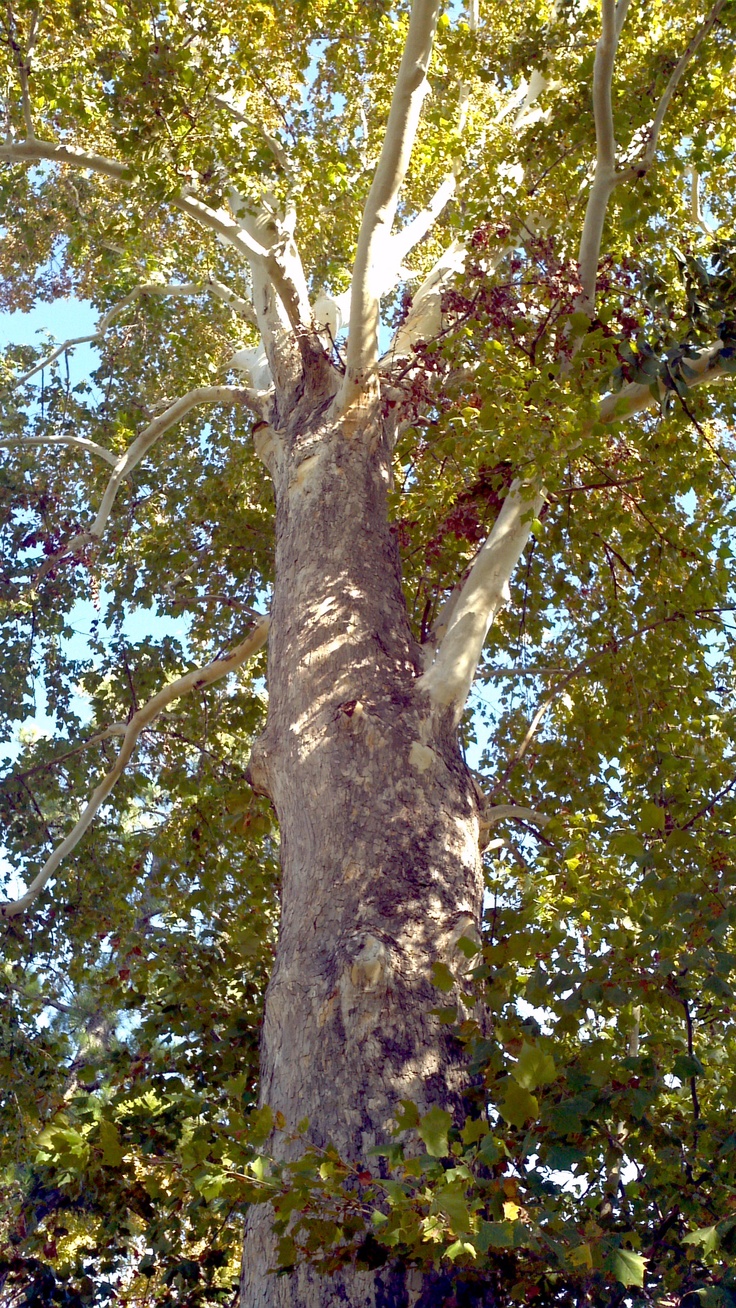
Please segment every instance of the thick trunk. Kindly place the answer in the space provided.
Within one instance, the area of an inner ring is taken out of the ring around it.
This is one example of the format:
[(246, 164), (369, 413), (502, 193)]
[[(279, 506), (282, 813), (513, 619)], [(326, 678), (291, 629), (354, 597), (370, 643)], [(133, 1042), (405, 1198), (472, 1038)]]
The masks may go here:
[[(453, 962), (456, 939), (478, 923), (482, 894), (474, 789), (450, 724), (432, 718), (428, 698), (416, 692), (420, 656), (409, 627), (386, 505), (389, 456), (379, 415), (367, 416), (362, 430), (329, 427), (314, 405), (311, 414), (294, 413), (277, 475), (277, 584), (269, 642), (269, 721), (250, 768), (254, 782), (273, 796), (282, 837), (282, 916), (277, 956), (267, 995), (262, 1046), (262, 1098), (292, 1126), (307, 1116), (310, 1138), (320, 1146), (330, 1141), (349, 1159), (363, 1159), (370, 1146), (388, 1139), (399, 1098), (455, 1109), (463, 1089), (462, 1061), (457, 1043), (429, 1011), (442, 1000), (430, 981), (434, 961)], [(258, 1207), (249, 1218), (244, 1257), (242, 1308), (317, 1308), (338, 1303), (364, 1308), (448, 1302), (440, 1282), (394, 1269), (321, 1278), (304, 1268), (285, 1278), (267, 1275), (274, 1262), (269, 1210)]]

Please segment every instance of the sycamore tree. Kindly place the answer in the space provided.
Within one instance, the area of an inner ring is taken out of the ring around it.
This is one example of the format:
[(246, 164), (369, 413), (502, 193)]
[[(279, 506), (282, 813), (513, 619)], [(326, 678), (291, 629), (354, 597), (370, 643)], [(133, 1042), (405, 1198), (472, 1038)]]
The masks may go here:
[[(93, 305), (98, 325), (85, 337), (6, 347), (1, 361), (3, 728), (18, 743), (0, 786), (3, 826), (0, 1295), (7, 1305), (158, 1304), (382, 1308), (493, 1303), (735, 1305), (736, 823), (733, 420), (736, 331), (734, 4), (652, 0), (472, 0), (466, 10), (434, 0), (159, 0), (6, 0), (2, 8), (2, 309), (15, 311), (69, 297)], [(69, 354), (86, 342), (96, 351), (88, 379), (73, 382)], [(25, 726), (35, 698), (57, 723), (54, 737)], [(92, 611), (87, 656), (70, 637)]]

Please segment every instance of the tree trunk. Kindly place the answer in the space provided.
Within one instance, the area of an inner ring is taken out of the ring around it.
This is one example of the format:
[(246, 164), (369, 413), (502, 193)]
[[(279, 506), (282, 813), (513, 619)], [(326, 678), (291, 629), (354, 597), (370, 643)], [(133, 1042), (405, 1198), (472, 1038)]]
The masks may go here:
[[(272, 796), (281, 827), (282, 913), (277, 954), (266, 1000), (262, 1047), (262, 1102), (281, 1112), (290, 1128), (308, 1117), (308, 1137), (320, 1147), (331, 1141), (346, 1159), (363, 1161), (370, 1146), (388, 1140), (399, 1099), (457, 1110), (463, 1092), (463, 1065), (458, 1043), (429, 1011), (444, 999), (432, 985), (431, 968), (437, 959), (453, 964), (456, 940), (479, 923), (482, 894), (475, 791), (452, 727), (432, 715), (428, 698), (416, 692), (421, 653), (411, 634), (400, 579), (399, 557), (387, 518), (386, 495), (390, 464), (387, 427), (376, 409), (356, 424), (328, 425), (324, 405), (292, 413), (276, 474), (276, 589), (269, 640), (269, 718), (250, 765), (254, 784)], [(283, 1278), (267, 1274), (275, 1259), (268, 1207), (251, 1210), (244, 1248), (242, 1308), (318, 1308), (334, 1304), (378, 1308), (448, 1303), (446, 1280), (396, 1268), (321, 1277), (305, 1267)]]

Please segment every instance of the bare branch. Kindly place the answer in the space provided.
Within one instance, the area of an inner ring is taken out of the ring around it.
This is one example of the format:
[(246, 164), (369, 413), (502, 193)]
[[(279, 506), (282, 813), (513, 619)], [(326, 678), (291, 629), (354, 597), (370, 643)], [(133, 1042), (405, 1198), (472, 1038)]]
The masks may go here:
[(672, 72), (658, 105), (646, 138), (640, 158), (634, 171), (640, 175), (643, 169), (648, 170), (654, 160), (658, 138), (669, 104), (687, 66), (714, 25), (725, 4), (725, 0), (716, 0), (704, 22), (691, 39)]
[(698, 171), (693, 167), (690, 171), (690, 212), (692, 221), (709, 237), (713, 236), (714, 232), (708, 225), (703, 218), (700, 205), (700, 177)]
[(257, 327), (257, 317), (251, 303), (239, 296), (220, 281), (210, 276), (205, 284), (205, 288), (211, 292), (214, 296), (242, 318), (249, 322), (252, 326)]
[[(269, 248), (254, 240), (251, 234), (224, 210), (215, 210), (191, 194), (183, 193), (172, 197), (171, 203), (183, 213), (212, 231), (246, 258), (262, 265), (283, 303), (292, 327), (308, 327), (309, 319), (300, 290), (283, 270), (279, 247)], [(0, 146), (0, 159), (12, 162), (34, 162), (45, 160), (91, 171), (118, 181), (131, 181), (133, 177), (132, 167), (111, 159), (83, 151), (76, 148), (36, 139), (6, 142)]]
[(65, 548), (64, 554), (80, 549), (87, 544), (99, 542), (104, 532), (118, 492), (123, 481), (167, 430), (178, 422), (195, 407), (202, 404), (224, 404), (231, 405), (244, 404), (261, 417), (261, 409), (257, 399), (251, 392), (241, 387), (223, 385), (196, 388), (177, 400), (154, 418), (117, 460), (105, 491), (95, 520), (90, 530), (73, 538)]
[(707, 17), (690, 41), (671, 74), (639, 153), (624, 169), (617, 169), (616, 150), (611, 102), (611, 86), (616, 50), (628, 6), (628, 0), (619, 0), (614, 7), (613, 0), (602, 0), (602, 30), (596, 51), (593, 94), (597, 145), (596, 168), (587, 205), (579, 252), (580, 273), (583, 295), (580, 307), (591, 316), (594, 310), (597, 273), (605, 216), (611, 193), (620, 182), (641, 177), (649, 170), (654, 161), (659, 134), (673, 95), (688, 65), (717, 20), (726, 0), (716, 0)]
[(291, 167), (287, 155), (277, 140), (265, 127), (260, 121), (253, 123), (240, 107), (225, 96), (221, 95), (214, 95), (214, 101), (218, 106), (227, 110), (237, 122), (249, 126), (254, 126), (266, 143), (278, 165), (287, 176), (291, 176)]
[(0, 159), (12, 162), (36, 162), (43, 160), (83, 169), (121, 181), (131, 180), (132, 174), (129, 168), (118, 161), (80, 150), (72, 146), (58, 144), (36, 138), (26, 141), (7, 141), (0, 145)]
[[(424, 238), (454, 195), (457, 188), (457, 181), (455, 175), (451, 173), (445, 177), (426, 207), (422, 210), (400, 231), (391, 237), (389, 258), (392, 264), (395, 260), (397, 270), (406, 257)], [(381, 295), (392, 288), (394, 283), (392, 280), (389, 285), (382, 288)]]
[(468, 577), (454, 603), (447, 627), (433, 664), (419, 679), (418, 686), (427, 693), (437, 708), (452, 707), (455, 719), (459, 721), (472, 683), (487, 633), (497, 614), (510, 598), (509, 581), (530, 536), (533, 522), (544, 500), (544, 494), (515, 480), (511, 487), (492, 530), (477, 556)]
[(580, 307), (591, 316), (594, 310), (597, 273), (605, 216), (610, 196), (617, 182), (616, 155), (612, 103), (612, 79), (619, 38), (628, 6), (628, 0), (601, 0), (601, 33), (596, 49), (593, 78), (593, 103), (596, 138), (596, 161), (594, 177), (587, 204), (578, 257), (583, 295)]
[(229, 655), (214, 661), (200, 669), (194, 669), (161, 690), (134, 714), (127, 726), (116, 762), (94, 791), (80, 818), (70, 833), (55, 849), (23, 896), (15, 901), (0, 905), (0, 917), (9, 918), (19, 916), (35, 901), (65, 857), (73, 851), (91, 824), (105, 799), (109, 796), (133, 755), (141, 732), (153, 722), (168, 705), (194, 690), (208, 686), (236, 669), (263, 647), (268, 635), (269, 619), (265, 618), (244, 641), (234, 648)]
[(118, 461), (117, 456), (111, 451), (85, 438), (68, 435), (61, 435), (57, 436), (33, 437), (13, 437), (0, 439), (0, 448), (12, 448), (18, 445), (38, 446), (47, 445), (55, 445), (72, 447), (94, 455), (104, 460), (108, 465), (115, 467)]
[(37, 36), (39, 16), (39, 9), (35, 8), (31, 15), (28, 38), (24, 53), (16, 40), (9, 34), (8, 43), (15, 56), (21, 92), (21, 104), (24, 123), (27, 135), (31, 140), (35, 139), (35, 133), (29, 89), (29, 76), (31, 69), (31, 57)]
[[(512, 485), (492, 530), (479, 552), (463, 585), (451, 595), (442, 614), (439, 647), (434, 662), (417, 682), (438, 708), (451, 707), (458, 722), (469, 692), (487, 632), (500, 609), (509, 600), (509, 581), (530, 535), (532, 523), (545, 499), (543, 490), (524, 487), (516, 480)], [(633, 383), (618, 393), (605, 396), (599, 407), (599, 421), (610, 422), (627, 418), (656, 404), (657, 400), (648, 385)], [(720, 355), (724, 345), (718, 341), (695, 356), (681, 361), (677, 377), (692, 387), (711, 382), (726, 374)], [(515, 759), (520, 759), (554, 700), (568, 682), (564, 678), (537, 710)], [(662, 397), (669, 390), (663, 379), (659, 381), (659, 392)]]
[(482, 823), (489, 828), (504, 820), (512, 820), (525, 822), (543, 829), (551, 821), (550, 817), (536, 810), (521, 806), (505, 804), (485, 806), (482, 811)]
[(39, 372), (49, 366), (69, 349), (81, 344), (96, 342), (100, 337), (100, 332), (96, 331), (91, 334), (75, 338), (70, 338), (57, 347), (25, 373), (11, 380), (10, 384), (11, 388), (23, 385)]
[(456, 276), (463, 271), (467, 252), (461, 242), (455, 241), (441, 255), (413, 296), (410, 310), (405, 320), (399, 327), (389, 350), (382, 361), (382, 367), (391, 364), (398, 358), (411, 355), (413, 346), (420, 340), (432, 340), (442, 328), (442, 300), (445, 292)]
[(399, 193), (411, 156), (422, 106), (428, 87), (426, 78), (440, 9), (440, 0), (413, 0), (408, 32), (395, 87), (381, 154), (363, 213), (353, 273), (350, 324), (346, 362), (346, 374), (339, 403), (343, 410), (372, 384), (378, 359), (378, 340), (380, 297), (380, 259), (389, 239), (395, 215)]

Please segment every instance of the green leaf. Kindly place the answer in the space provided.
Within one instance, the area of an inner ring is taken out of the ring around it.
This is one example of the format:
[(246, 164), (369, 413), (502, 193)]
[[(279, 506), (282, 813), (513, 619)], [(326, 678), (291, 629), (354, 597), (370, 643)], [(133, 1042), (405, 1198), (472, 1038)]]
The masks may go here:
[(631, 1286), (643, 1287), (646, 1262), (644, 1257), (627, 1249), (618, 1248), (610, 1252), (604, 1263), (605, 1268), (613, 1273), (617, 1280), (626, 1287)]
[(499, 1106), (499, 1110), (506, 1121), (515, 1126), (520, 1127), (529, 1119), (537, 1119), (539, 1112), (539, 1106), (537, 1098), (526, 1089), (510, 1080), (504, 1099)]
[(269, 1105), (265, 1105), (251, 1114), (249, 1121), (249, 1139), (253, 1144), (258, 1145), (265, 1143), (273, 1130), (274, 1122), (273, 1113)]
[(488, 1123), (482, 1118), (475, 1119), (467, 1119), (465, 1124), (461, 1132), (461, 1138), (464, 1144), (471, 1145), (480, 1140), (488, 1134), (490, 1129)]
[(420, 1119), (419, 1111), (416, 1105), (410, 1100), (403, 1098), (400, 1102), (401, 1108), (395, 1113), (396, 1127), (397, 1133), (417, 1127), (419, 1123)]
[(99, 1142), (102, 1154), (102, 1160), (105, 1166), (118, 1167), (122, 1161), (126, 1150), (121, 1146), (118, 1130), (114, 1123), (103, 1118), (99, 1124)]
[(536, 1090), (539, 1086), (553, 1082), (557, 1074), (553, 1057), (548, 1053), (537, 1046), (529, 1044), (525, 1041), (517, 1061), (511, 1070), (511, 1074), (520, 1086), (530, 1091)]
[(432, 969), (432, 979), (434, 986), (444, 992), (448, 992), (452, 990), (456, 983), (455, 978), (447, 965), (442, 962), (434, 962)]
[(622, 831), (614, 834), (610, 841), (610, 847), (612, 852), (636, 859), (642, 858), (645, 853), (645, 849), (641, 841), (633, 832)]
[(718, 1246), (719, 1240), (718, 1233), (718, 1229), (715, 1225), (696, 1230), (683, 1237), (682, 1243), (688, 1245), (698, 1245), (702, 1247), (704, 1253), (710, 1253)]
[(452, 1123), (452, 1115), (438, 1106), (431, 1109), (419, 1120), (418, 1133), (425, 1145), (428, 1154), (432, 1157), (445, 1157), (448, 1153), (448, 1132)]
[(642, 805), (641, 812), (641, 822), (642, 828), (646, 831), (661, 831), (665, 829), (666, 815), (664, 809), (655, 803), (647, 801)]
[(672, 1070), (674, 1075), (684, 1081), (688, 1080), (693, 1077), (699, 1077), (705, 1075), (705, 1068), (699, 1059), (695, 1056), (690, 1056), (686, 1054), (678, 1054), (674, 1061)]
[(442, 1189), (436, 1193), (432, 1203), (432, 1211), (439, 1211), (449, 1218), (452, 1230), (456, 1233), (464, 1233), (470, 1230), (470, 1214), (467, 1201), (462, 1186), (454, 1185)]
[(508, 1221), (483, 1221), (480, 1224), (478, 1233), (475, 1237), (475, 1244), (479, 1251), (484, 1254), (491, 1248), (513, 1248), (515, 1243), (515, 1233), (514, 1228), (516, 1224)]

